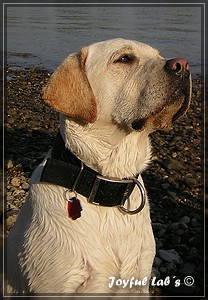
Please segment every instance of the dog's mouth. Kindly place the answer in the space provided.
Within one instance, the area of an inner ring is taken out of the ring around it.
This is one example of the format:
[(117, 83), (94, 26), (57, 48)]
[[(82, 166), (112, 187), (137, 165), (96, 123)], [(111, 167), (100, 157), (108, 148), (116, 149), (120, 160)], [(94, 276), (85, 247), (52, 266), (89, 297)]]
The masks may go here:
[(173, 115), (172, 122), (173, 123), (179, 118), (184, 115), (187, 111), (189, 107), (191, 98), (190, 92), (189, 95), (185, 95), (184, 100), (182, 103), (182, 104), (178, 111)]
[(134, 120), (131, 125), (134, 130), (142, 131), (146, 126), (147, 127), (151, 128), (151, 130), (156, 130), (160, 129), (162, 130), (169, 129), (174, 122), (179, 118), (185, 114), (189, 107), (191, 98), (191, 81), (190, 79), (190, 83), (182, 90), (178, 99), (175, 99), (167, 101), (162, 105), (159, 106), (152, 112), (147, 116), (146, 117)]

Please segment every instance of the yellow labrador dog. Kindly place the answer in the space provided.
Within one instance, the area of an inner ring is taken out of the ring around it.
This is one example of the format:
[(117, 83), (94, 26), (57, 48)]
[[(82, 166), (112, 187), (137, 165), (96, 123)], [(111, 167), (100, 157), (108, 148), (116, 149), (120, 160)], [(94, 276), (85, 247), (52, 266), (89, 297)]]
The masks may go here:
[(180, 58), (165, 60), (157, 50), (143, 43), (119, 38), (93, 44), (84, 48), (78, 53), (73, 53), (58, 67), (44, 91), (43, 98), (50, 106), (60, 112), (60, 132), (53, 148), (32, 175), (29, 198), (23, 206), (16, 222), (9, 235), (7, 245), (7, 266), (8, 292), (15, 293), (121, 293), (148, 293), (152, 266), (155, 253), (155, 243), (152, 230), (148, 202), (141, 176), (142, 171), (147, 167), (151, 157), (151, 148), (148, 135), (155, 130), (168, 129), (177, 118), (185, 113), (189, 105), (191, 92), (190, 66), (187, 60)]

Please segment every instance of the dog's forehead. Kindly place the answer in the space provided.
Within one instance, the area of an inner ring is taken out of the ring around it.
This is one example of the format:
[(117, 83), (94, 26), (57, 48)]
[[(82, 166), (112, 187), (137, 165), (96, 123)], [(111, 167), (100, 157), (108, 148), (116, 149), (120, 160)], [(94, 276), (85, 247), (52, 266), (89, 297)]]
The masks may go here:
[(104, 59), (108, 59), (113, 53), (118, 52), (123, 50), (125, 53), (125, 49), (139, 55), (154, 57), (159, 55), (159, 53), (157, 49), (153, 48), (147, 44), (139, 42), (139, 41), (116, 38), (118, 39), (113, 39), (96, 43), (92, 44), (88, 46), (88, 56), (92, 58), (98, 55), (100, 58), (100, 54)]

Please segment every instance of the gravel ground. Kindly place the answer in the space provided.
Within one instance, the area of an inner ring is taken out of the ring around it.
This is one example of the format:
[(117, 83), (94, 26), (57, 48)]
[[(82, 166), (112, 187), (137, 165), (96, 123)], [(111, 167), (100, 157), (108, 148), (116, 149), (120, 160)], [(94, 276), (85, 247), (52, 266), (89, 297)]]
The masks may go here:
[[(203, 206), (202, 145), (202, 132), (203, 116), (201, 94), (201, 79), (196, 77), (193, 80), (193, 97), (190, 108), (186, 116), (177, 121), (169, 132), (156, 132), (151, 136), (153, 148), (153, 160), (148, 170), (144, 172), (143, 177), (150, 199), (152, 223), (157, 245), (157, 252), (153, 268), (153, 276), (157, 277), (158, 283), (170, 276), (172, 282), (166, 286), (153, 287), (154, 294), (171, 295), (203, 295), (204, 274), (203, 269), (204, 262), (203, 243)], [(7, 131), (6, 135), (7, 201), (6, 206), (7, 234), (14, 223), (21, 207), (27, 197), (29, 186), (29, 179), (34, 168), (39, 164), (50, 147), (59, 128), (58, 114), (46, 106), (41, 99), (42, 90), (51, 74), (49, 71), (36, 68), (31, 70), (23, 69), (13, 69), (8, 67), (6, 71), (8, 80), (7, 87)], [(189, 287), (183, 283), (191, 275), (194, 279), (194, 284)], [(180, 279), (180, 287), (175, 287), (176, 279)]]

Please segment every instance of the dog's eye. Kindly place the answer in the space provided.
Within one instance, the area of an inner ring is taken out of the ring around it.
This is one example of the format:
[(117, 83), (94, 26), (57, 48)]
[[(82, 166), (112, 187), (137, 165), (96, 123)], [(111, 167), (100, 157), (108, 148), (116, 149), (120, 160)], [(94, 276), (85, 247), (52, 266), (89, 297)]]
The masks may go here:
[(126, 55), (123, 55), (116, 60), (115, 63), (126, 63), (124, 64), (132, 63), (134, 61), (135, 57), (134, 56), (129, 54), (124, 54)]

